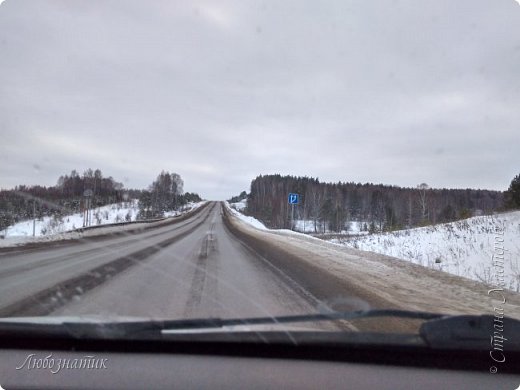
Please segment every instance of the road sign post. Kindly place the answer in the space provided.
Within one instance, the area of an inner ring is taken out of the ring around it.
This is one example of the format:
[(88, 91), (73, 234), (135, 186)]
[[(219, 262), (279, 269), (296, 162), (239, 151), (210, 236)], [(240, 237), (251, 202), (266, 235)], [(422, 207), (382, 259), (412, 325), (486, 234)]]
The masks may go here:
[(299, 194), (295, 193), (289, 193), (288, 198), (288, 202), (291, 206), (291, 230), (294, 230), (294, 205), (300, 204), (299, 203)]

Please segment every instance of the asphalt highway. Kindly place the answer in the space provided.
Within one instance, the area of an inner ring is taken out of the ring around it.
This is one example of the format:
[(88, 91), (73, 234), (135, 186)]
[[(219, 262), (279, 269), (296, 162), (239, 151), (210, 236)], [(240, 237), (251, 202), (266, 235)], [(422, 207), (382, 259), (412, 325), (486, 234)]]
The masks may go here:
[(23, 250), (0, 252), (0, 315), (4, 317), (52, 315), (68, 316), (91, 315), (106, 317), (123, 316), (179, 319), (184, 318), (269, 316), (310, 313), (315, 312), (320, 303), (315, 297), (286, 272), (281, 271), (267, 259), (261, 256), (234, 236), (226, 227), (223, 220), (223, 204), (211, 201), (207, 206), (183, 221), (143, 231), (80, 241), (73, 244), (51, 245)]

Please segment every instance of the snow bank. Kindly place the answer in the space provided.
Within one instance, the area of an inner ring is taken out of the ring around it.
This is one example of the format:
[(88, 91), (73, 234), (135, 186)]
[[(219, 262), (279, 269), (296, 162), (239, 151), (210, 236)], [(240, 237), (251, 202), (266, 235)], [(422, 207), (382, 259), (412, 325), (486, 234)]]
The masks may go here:
[(493, 261), (493, 256), (498, 254), (494, 245), (504, 246), (505, 254), (503, 263), (504, 281), (507, 288), (516, 291), (520, 291), (520, 211), (516, 211), (489, 216), (481, 216), (450, 223), (380, 234), (331, 240), (333, 242), (357, 249), (379, 253), (407, 260), (420, 265), (491, 284), (495, 284), (497, 272), (502, 272)]
[[(116, 203), (92, 209), (91, 216), (91, 226), (105, 225), (114, 223), (135, 221), (138, 213), (138, 200), (135, 199), (128, 202)], [(35, 236), (38, 237), (60, 234), (83, 227), (83, 213), (76, 213), (59, 218), (48, 216), (44, 217), (40, 220), (36, 220), (35, 229)], [(33, 237), (33, 220), (25, 220), (17, 223), (0, 232), (0, 234), (6, 238), (19, 237)]]
[(179, 216), (185, 213), (196, 209), (207, 203), (207, 201), (202, 201), (200, 202), (191, 202), (182, 207), (180, 210), (169, 211), (164, 213), (164, 217), (172, 217)]
[[(101, 226), (91, 230), (87, 229), (81, 232), (73, 230), (83, 227), (83, 217), (81, 213), (78, 213), (63, 217), (58, 223), (51, 217), (46, 217), (41, 221), (36, 220), (36, 235), (32, 237), (33, 221), (23, 221), (9, 227), (0, 233), (4, 238), (0, 240), (0, 247), (9, 247), (33, 243), (78, 239), (86, 237), (108, 234), (129, 230), (134, 230), (142, 224), (147, 225), (162, 222), (156, 222), (144, 221), (140, 222), (136, 220), (138, 212), (138, 199), (120, 204), (113, 204), (93, 209), (92, 226)], [(199, 208), (208, 202), (205, 201), (194, 203), (190, 203), (184, 206), (182, 210), (168, 213), (164, 213), (166, 218), (179, 216), (186, 213)], [(102, 217), (98, 225), (99, 220), (94, 216), (97, 214)], [(134, 222), (131, 224), (124, 224), (128, 222)], [(129, 219), (123, 218), (129, 215)]]
[[(328, 229), (327, 223), (319, 221), (309, 220), (304, 220), (296, 219), (294, 222), (295, 226), (295, 230), (305, 233), (316, 233), (335, 234), (339, 233), (332, 231)], [(350, 221), (345, 225), (345, 229), (339, 234), (368, 234), (368, 232), (364, 230), (365, 225), (369, 227), (369, 222), (359, 221)]]
[(263, 223), (253, 217), (247, 216), (238, 211), (232, 206), (238, 204), (241, 202), (230, 204), (226, 201), (225, 203), (229, 211), (235, 216), (245, 222), (258, 229), (264, 230), (268, 230)]
[(240, 200), (242, 201), (232, 203), (228, 203), (229, 206), (234, 209), (242, 212), (247, 206), (247, 199)]

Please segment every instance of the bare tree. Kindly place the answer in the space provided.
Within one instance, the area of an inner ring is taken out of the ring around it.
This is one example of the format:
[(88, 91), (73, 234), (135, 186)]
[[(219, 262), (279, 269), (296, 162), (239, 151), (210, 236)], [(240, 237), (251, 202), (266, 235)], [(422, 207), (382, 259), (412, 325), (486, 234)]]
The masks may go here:
[(421, 217), (423, 222), (427, 220), (428, 220), (427, 197), (427, 192), (429, 189), (429, 187), (427, 183), (422, 183), (417, 186), (417, 188), (419, 191), (419, 205), (421, 209)]

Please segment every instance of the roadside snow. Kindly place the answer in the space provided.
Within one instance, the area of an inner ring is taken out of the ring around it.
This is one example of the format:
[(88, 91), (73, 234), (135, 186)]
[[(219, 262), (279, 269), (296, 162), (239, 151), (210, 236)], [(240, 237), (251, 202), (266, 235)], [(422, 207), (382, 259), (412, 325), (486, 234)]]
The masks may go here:
[[(102, 226), (122, 222), (118, 225), (102, 227), (90, 230), (86, 230), (81, 232), (73, 230), (82, 227), (83, 219), (82, 214), (78, 213), (63, 217), (61, 222), (55, 224), (52, 217), (47, 217), (40, 221), (36, 221), (36, 236), (32, 237), (32, 220), (20, 222), (7, 228), (7, 237), (0, 239), (0, 247), (9, 247), (33, 243), (78, 239), (86, 237), (108, 234), (118, 232), (138, 229), (142, 226), (149, 225), (161, 225), (163, 221), (152, 222), (148, 221), (136, 221), (138, 210), (138, 201), (134, 200), (120, 204), (112, 204), (95, 209), (93, 213), (93, 226)], [(202, 201), (195, 203), (190, 203), (183, 207), (181, 211), (166, 213), (165, 217), (168, 218), (181, 215), (205, 205), (206, 201)], [(120, 217), (128, 214), (131, 215), (132, 224), (125, 224), (126, 221)], [(97, 220), (94, 216), (96, 212), (105, 218), (101, 220), (101, 224), (96, 225)], [(46, 234), (42, 234), (42, 228), (48, 228), (51, 223), (54, 229), (46, 231)], [(4, 229), (0, 234), (6, 234)]]
[[(138, 213), (138, 200), (134, 199), (128, 202), (116, 203), (92, 209), (91, 215), (91, 226), (95, 226), (123, 222), (135, 221)], [(54, 235), (77, 229), (83, 227), (83, 213), (76, 213), (59, 218), (47, 216), (40, 220), (36, 220), (35, 233), (35, 237)], [(16, 237), (32, 237), (33, 233), (33, 220), (25, 220), (17, 223), (0, 232), (0, 236), (7, 238)]]
[[(491, 216), (479, 216), (451, 223), (360, 237), (337, 238), (330, 241), (353, 248), (387, 255), (410, 261), (416, 264), (487, 283), (496, 283), (497, 272), (503, 272), (505, 287), (515, 291), (520, 291), (520, 210)], [(497, 257), (498, 253), (495, 246), (504, 248), (503, 262)], [(496, 260), (494, 265), (493, 258), (494, 254)]]
[[(306, 233), (311, 233), (338, 234), (328, 229), (327, 223), (319, 221), (309, 220), (304, 220), (296, 219), (294, 222), (295, 226), (295, 230)], [(355, 234), (359, 235), (368, 234), (368, 231), (366, 231), (367, 226), (369, 226), (369, 222), (359, 221), (350, 221), (345, 225), (345, 229), (340, 234)]]
[[(328, 229), (327, 223), (310, 219), (305, 220), (301, 219), (295, 219), (294, 221), (295, 231), (305, 233), (319, 233), (338, 234)], [(369, 233), (363, 229), (370, 224), (368, 222), (360, 221), (350, 221), (345, 225), (345, 229), (340, 234), (364, 235)], [(251, 217), (247, 217), (243, 213), (247, 206), (247, 199), (240, 200), (242, 201), (232, 203), (226, 202), (227, 206), (234, 212), (238, 211), (243, 214), (236, 214), (239, 218), (246, 217), (252, 224), (264, 226), (261, 222)]]
[(238, 202), (232, 203), (225, 202), (232, 208), (242, 212), (247, 206), (247, 199), (244, 199)]
[(240, 203), (241, 202), (237, 203), (230, 204), (226, 201), (225, 203), (229, 211), (235, 216), (245, 222), (258, 229), (264, 230), (268, 230), (263, 223), (253, 217), (247, 216), (236, 210), (233, 206)]
[(169, 211), (164, 213), (164, 217), (170, 217), (179, 216), (189, 211), (194, 210), (200, 207), (206, 203), (208, 202), (206, 201), (201, 201), (199, 202), (191, 202), (182, 207), (180, 210)]
[(31, 236), (16, 236), (0, 239), (0, 248), (11, 247), (28, 244), (59, 241), (66, 240), (72, 240), (95, 236), (115, 233), (138, 229), (142, 226), (150, 224), (158, 224), (161, 222), (138, 222), (131, 224), (120, 224), (113, 226), (100, 227), (100, 228), (82, 231), (73, 231), (57, 233), (50, 235), (33, 237)]

